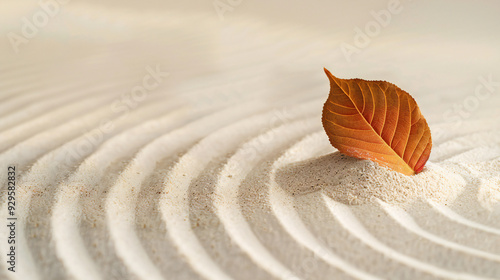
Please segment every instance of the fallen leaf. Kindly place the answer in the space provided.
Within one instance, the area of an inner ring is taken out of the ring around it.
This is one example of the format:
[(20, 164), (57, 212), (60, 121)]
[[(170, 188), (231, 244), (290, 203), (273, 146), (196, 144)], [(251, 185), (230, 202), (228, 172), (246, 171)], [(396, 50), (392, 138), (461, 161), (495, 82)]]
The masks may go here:
[(414, 99), (409, 94), (393, 84), (385, 81), (368, 81), (360, 79), (339, 79), (332, 75), (328, 70), (324, 69), (330, 81), (330, 91), (329, 96), (323, 107), (322, 122), (331, 144), (342, 153), (356, 158), (371, 160), (381, 165), (407, 175), (412, 175), (420, 172), (429, 158), (432, 146), (431, 133), (427, 123)]

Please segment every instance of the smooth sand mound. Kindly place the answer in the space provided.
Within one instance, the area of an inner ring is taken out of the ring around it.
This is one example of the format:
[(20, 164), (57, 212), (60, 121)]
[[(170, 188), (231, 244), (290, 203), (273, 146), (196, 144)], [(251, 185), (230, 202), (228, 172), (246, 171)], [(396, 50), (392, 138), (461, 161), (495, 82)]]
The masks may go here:
[(277, 172), (276, 179), (277, 183), (289, 193), (293, 195), (298, 195), (321, 190), (336, 201), (348, 204), (362, 204), (378, 198), (386, 202), (397, 203), (409, 202), (419, 198), (428, 198), (435, 201), (443, 202), (453, 200), (466, 185), (466, 181), (459, 175), (435, 164), (429, 162), (421, 173), (413, 176), (407, 176), (394, 171), (367, 160), (359, 160), (336, 152), (327, 155), (291, 164), (282, 168)]

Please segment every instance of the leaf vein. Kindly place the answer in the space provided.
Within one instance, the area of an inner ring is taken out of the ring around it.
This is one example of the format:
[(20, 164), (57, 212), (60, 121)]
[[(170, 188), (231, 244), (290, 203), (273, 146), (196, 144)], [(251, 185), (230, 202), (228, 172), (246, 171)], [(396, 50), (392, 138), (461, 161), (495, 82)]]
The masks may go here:
[[(404, 153), (406, 150), (406, 148), (408, 145), (409, 140), (410, 136), (411, 128), (412, 126), (410, 125), (408, 132), (408, 134), (405, 141), (405, 146), (403, 150), (402, 157), (404, 157)], [(411, 99), (407, 98), (408, 106), (408, 110), (410, 110), (410, 104), (409, 100)], [(411, 118), (412, 114), (410, 112), (410, 124), (411, 122)]]
[(325, 120), (333, 124), (346, 129), (352, 130), (363, 131), (368, 131), (372, 129), (362, 129), (352, 128), (344, 126), (343, 126), (328, 119)]
[(398, 128), (400, 114), (401, 106), (401, 97), (400, 99), (399, 94), (396, 93), (396, 95), (398, 99), (398, 109), (396, 110), (397, 114), (398, 112), (396, 120), (396, 125), (394, 129), (394, 133), (390, 142), (390, 146), (392, 147), (392, 142), (393, 142), (396, 135), (396, 132)]
[(335, 103), (330, 100), (329, 101), (329, 102), (340, 107), (346, 108), (349, 109), (354, 109), (354, 108), (342, 105), (338, 103)]
[(333, 111), (327, 108), (326, 108), (328, 111), (334, 114), (342, 116), (349, 116), (358, 115), (358, 114), (357, 112), (353, 114), (343, 114), (336, 112)]
[(381, 145), (381, 143), (373, 142), (372, 142), (365, 140), (357, 138), (350, 136), (344, 136), (334, 135), (335, 137), (339, 137), (344, 138), (356, 140), (363, 142), (372, 144)]
[(372, 123), (375, 117), (375, 115), (376, 107), (375, 109), (376, 104), (373, 92), (370, 85), (367, 82), (366, 84), (368, 87), (370, 91), (370, 93), (372, 97), (373, 106), (372, 109), (372, 115), (371, 119), (370, 124)]

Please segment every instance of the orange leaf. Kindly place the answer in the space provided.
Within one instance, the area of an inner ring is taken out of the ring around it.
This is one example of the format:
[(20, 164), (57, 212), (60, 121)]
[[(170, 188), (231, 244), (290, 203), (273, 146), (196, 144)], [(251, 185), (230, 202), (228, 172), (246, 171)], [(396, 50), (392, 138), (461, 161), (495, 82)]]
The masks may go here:
[(422, 170), (430, 155), (432, 145), (431, 132), (414, 99), (406, 92), (395, 85), (385, 81), (368, 81), (360, 79), (339, 79), (332, 75), (328, 70), (324, 69), (330, 81), (331, 88), (328, 98), (323, 107), (322, 122), (331, 144), (342, 153), (357, 158), (371, 160), (381, 165), (407, 175), (412, 175), (418, 173)]

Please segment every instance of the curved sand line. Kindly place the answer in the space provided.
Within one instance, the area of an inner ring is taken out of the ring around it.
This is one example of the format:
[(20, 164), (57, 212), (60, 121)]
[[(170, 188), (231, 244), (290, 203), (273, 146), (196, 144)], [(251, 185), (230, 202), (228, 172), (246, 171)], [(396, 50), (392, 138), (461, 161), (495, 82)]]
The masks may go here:
[[(88, 254), (83, 241), (80, 235), (77, 222), (82, 210), (70, 205), (78, 205), (80, 196), (78, 189), (80, 188), (79, 183), (86, 180), (87, 174), (94, 174), (93, 179), (97, 184), (102, 177), (105, 169), (95, 167), (108, 165), (115, 159), (125, 156), (129, 153), (145, 144), (156, 136), (175, 127), (176, 122), (180, 121), (185, 115), (186, 110), (181, 108), (163, 117), (144, 122), (137, 126), (113, 137), (104, 143), (100, 149), (86, 159), (79, 167), (77, 172), (66, 182), (64, 187), (58, 187), (57, 201), (53, 207), (52, 224), (56, 249), (62, 261), (68, 268), (68, 273), (77, 279), (81, 276), (84, 280), (89, 274), (92, 279), (100, 279), (99, 272), (90, 255)], [(128, 139), (131, 134), (140, 135), (144, 135), (144, 137), (131, 140)]]
[[(34, 262), (29, 252), (28, 247), (26, 243), (26, 238), (23, 230), (21, 230), (18, 237), (19, 238), (18, 242), (20, 246), (20, 250), (23, 250), (25, 253), (21, 256), (27, 258), (24, 262), (26, 268), (22, 270), (19, 274), (21, 274), (21, 278), (25, 277), (22, 273), (31, 273), (28, 277), (33, 277), (33, 279), (37, 279), (36, 268), (33, 266)], [(18, 200), (22, 203), (27, 203), (24, 205), (29, 205), (31, 200), (32, 193), (29, 190), (24, 198), (22, 195)], [(24, 217), (28, 208), (22, 208), (17, 212), (20, 217), (20, 228), (23, 228)], [(29, 174), (20, 178), (18, 184), (18, 190), (23, 185), (23, 181), (30, 181), (25, 179)], [(40, 171), (41, 170), (45, 170), (44, 165), (37, 162), (39, 171), (37, 173), (40, 174), (45, 171)], [(37, 175), (32, 175), (31, 181), (36, 181), (35, 185), (41, 181), (36, 178)], [(7, 205), (6, 201), (2, 201), (2, 208), (6, 209)], [(47, 153), (44, 157), (46, 162), (54, 161), (47, 158), (48, 156)], [(1, 179), (6, 180), (6, 174), (2, 174), (0, 177)], [(4, 159), (6, 161), (2, 161), (4, 164), (10, 162), (8, 158)], [(5, 210), (2, 215), (3, 216), (7, 214), (7, 211)], [(95, 116), (91, 116), (91, 118), (98, 118), (99, 115)], [(55, 137), (55, 135), (47, 135), (50, 137)], [(58, 158), (68, 158), (63, 156), (62, 156)], [(11, 154), (15, 157), (16, 153)], [(33, 171), (33, 168), (29, 169)], [(92, 104), (91, 102), (88, 103)]]
[[(211, 160), (217, 156), (227, 153), (238, 146), (240, 142), (258, 133), (261, 128), (270, 125), (274, 125), (272, 121), (276, 114), (275, 110), (267, 113), (239, 121), (208, 136), (184, 155), (182, 157), (172, 170), (166, 180), (167, 183), (164, 188), (168, 193), (164, 195), (160, 202), (163, 206), (164, 219), (171, 222), (167, 222), (167, 228), (170, 236), (177, 241), (176, 243), (189, 259), (195, 259), (192, 263), (201, 274), (210, 279), (217, 279), (221, 277), (227, 278), (228, 276), (222, 274), (215, 264), (211, 262), (210, 258), (197, 240), (186, 217), (189, 212), (187, 203), (188, 201), (188, 189), (190, 181), (197, 176)], [(224, 147), (215, 148), (218, 142), (227, 138)], [(289, 116), (290, 120), (296, 118), (296, 116)], [(168, 224), (175, 224), (176, 226), (168, 227)], [(239, 137), (229, 137), (235, 134)]]
[[(134, 212), (127, 201), (134, 202), (137, 198), (138, 191), (132, 186), (140, 186), (145, 177), (153, 171), (155, 162), (162, 156), (166, 156), (180, 149), (187, 146), (189, 142), (195, 141), (203, 137), (216, 127), (228, 123), (238, 116), (249, 112), (244, 108), (233, 108), (204, 118), (165, 135), (157, 139), (143, 148), (119, 177), (116, 183), (110, 190), (106, 203), (106, 213), (111, 234), (116, 247), (117, 253), (122, 257), (133, 273), (142, 278), (147, 279), (162, 279), (161, 274), (151, 261), (141, 245), (135, 234), (134, 229), (132, 224), (134, 220)], [(188, 140), (188, 143), (177, 141), (183, 138)], [(158, 153), (159, 149), (163, 153)]]
[[(18, 185), (18, 190), (22, 190), (26, 185), (27, 191), (23, 196), (19, 196), (17, 200), (24, 205), (30, 205), (32, 200), (34, 193), (44, 194), (46, 196), (51, 196), (51, 191), (42, 191), (38, 186), (38, 184), (50, 184), (59, 179), (56, 177), (44, 176), (42, 181), (38, 176), (49, 168), (53, 171), (49, 174), (57, 174), (60, 178), (65, 175), (65, 174), (71, 166), (64, 163), (60, 165), (51, 165), (50, 162), (60, 162), (60, 159), (67, 159), (75, 156), (69, 153), (73, 150), (72, 147), (76, 147), (81, 141), (85, 140), (87, 136), (92, 134), (95, 131), (91, 131), (81, 136), (76, 138), (56, 149), (47, 153), (37, 160), (26, 175), (20, 177)], [(25, 227), (27, 211), (28, 208), (22, 208), (18, 210), (19, 220), (19, 226), (21, 229)], [(114, 132), (103, 135), (104, 139), (110, 136), (120, 130), (120, 125), (123, 127), (130, 123), (123, 119), (115, 120), (115, 130)], [(27, 256), (31, 255), (28, 249), (29, 247), (26, 243), (27, 241), (23, 234), (19, 238), (18, 242), (21, 248), (26, 248), (23, 256)], [(83, 151), (80, 150), (76, 158), (72, 158), (75, 160), (80, 160), (88, 154), (92, 152), (96, 147), (91, 147), (91, 150)], [(50, 204), (45, 203), (39, 206), (48, 208)], [(143, 113), (150, 114), (150, 111), (144, 110), (148, 107), (143, 108)], [(32, 264), (28, 261), (22, 261), (27, 265)], [(38, 231), (43, 230), (43, 226), (36, 230)], [(33, 268), (27, 271), (33, 271), (37, 269)]]
[(472, 248), (446, 240), (424, 230), (415, 222), (413, 218), (402, 209), (396, 206), (390, 205), (386, 203), (379, 200), (378, 202), (387, 214), (395, 220), (399, 224), (406, 229), (412, 232), (421, 237), (429, 240), (441, 246), (447, 247), (451, 249), (482, 258), (494, 261), (496, 262), (500, 262), (500, 255), (497, 255)]
[(259, 155), (248, 158), (248, 150), (252, 151), (257, 150), (264, 155), (276, 146), (282, 145), (290, 138), (295, 138), (304, 133), (302, 130), (310, 131), (311, 129), (298, 128), (301, 126), (306, 127), (314, 127), (315, 121), (311, 120), (305, 121), (295, 122), (289, 125), (285, 125), (270, 131), (266, 134), (275, 135), (280, 135), (280, 137), (272, 142), (263, 143), (258, 137), (248, 142), (230, 158), (219, 176), (214, 195), (214, 203), (220, 215), (220, 219), (234, 241), (238, 244), (250, 255), (252, 259), (278, 278), (283, 279), (297, 278), (291, 271), (286, 268), (267, 251), (261, 244), (251, 230), (237, 205), (238, 189), (238, 185), (246, 176), (250, 171), (253, 165), (257, 164), (260, 160)]
[(75, 117), (75, 114), (83, 113), (93, 106), (97, 106), (106, 104), (113, 99), (113, 96), (106, 96), (102, 97), (99, 97), (95, 99), (86, 99), (77, 103), (73, 104), (73, 106), (64, 107), (45, 114), (33, 120), (28, 121), (13, 128), (2, 132), (2, 136), (3, 140), (0, 144), (0, 151), (3, 152), (11, 147), (20, 140), (43, 130), (43, 128), (59, 124), (63, 121), (67, 121), (67, 118)]
[(485, 232), (491, 233), (496, 235), (500, 235), (500, 229), (493, 228), (476, 222), (465, 218), (452, 210), (450, 208), (430, 200), (426, 202), (433, 207), (437, 211), (451, 220), (464, 225), (481, 230)]
[(445, 270), (417, 260), (400, 253), (385, 245), (372, 236), (356, 218), (347, 206), (341, 204), (334, 201), (330, 198), (324, 195), (322, 195), (333, 216), (341, 223), (343, 227), (349, 231), (355, 236), (371, 247), (400, 262), (437, 276), (440, 277), (455, 279), (488, 279), (462, 273), (455, 273), (451, 271)]
[[(278, 187), (275, 181), (275, 173), (277, 169), (291, 160), (289, 154), (293, 155), (299, 151), (305, 146), (315, 147), (314, 144), (317, 135), (323, 135), (323, 131), (307, 136), (307, 137), (286, 151), (286, 153), (273, 164), (273, 170), (271, 170), (270, 203), (278, 219), (290, 235), (298, 242), (312, 251), (318, 256), (327, 262), (354, 277), (360, 279), (381, 279), (377, 277), (361, 271), (351, 264), (343, 260), (333, 252), (325, 248), (313, 235), (302, 222), (293, 206), (293, 202), (282, 189)], [(294, 160), (301, 160), (296, 158)]]
[[(77, 88), (74, 95), (64, 95), (56, 94), (51, 98), (44, 97), (42, 101), (31, 105), (29, 104), (23, 104), (17, 108), (14, 108), (15, 112), (1, 118), (0, 119), (0, 133), (10, 128), (15, 125), (21, 125), (25, 122), (39, 117), (59, 107), (67, 107), (80, 102), (83, 100), (90, 98), (107, 90), (112, 90), (114, 86), (104, 85), (95, 86), (91, 88), (85, 87), (85, 85), (81, 85), (80, 88)], [(64, 88), (62, 92), (70, 89)], [(55, 112), (56, 115), (59, 112)]]
[[(188, 202), (188, 189), (190, 181), (194, 178), (199, 175), (206, 165), (217, 155), (226, 153), (232, 149), (242, 140), (254, 134), (256, 128), (259, 130), (261, 125), (265, 125), (268, 121), (269, 114), (265, 114), (264, 118), (258, 117), (244, 120), (215, 132), (205, 138), (198, 144), (189, 150), (179, 161), (170, 172), (165, 184), (164, 188), (166, 192), (160, 201), (162, 208), (163, 217), (167, 224), (167, 229), (169, 234), (181, 251), (191, 262), (193, 268), (206, 278), (211, 279), (232, 279), (227, 275), (215, 264), (199, 242), (192, 230), (187, 217), (189, 215)], [(218, 141), (225, 139), (239, 129), (238, 137), (228, 138), (232, 141), (226, 141), (224, 147), (214, 148)]]

